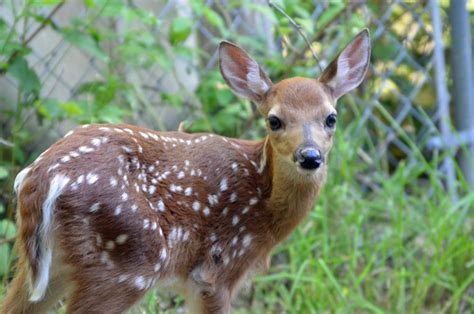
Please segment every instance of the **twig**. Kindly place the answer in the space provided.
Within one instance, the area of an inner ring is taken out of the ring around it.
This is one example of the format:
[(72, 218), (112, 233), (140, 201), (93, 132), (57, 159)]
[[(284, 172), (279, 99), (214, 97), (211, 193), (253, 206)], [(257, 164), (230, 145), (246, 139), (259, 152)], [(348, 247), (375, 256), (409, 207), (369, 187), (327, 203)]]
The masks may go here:
[(12, 147), (14, 146), (12, 142), (9, 141), (2, 138), (0, 138), (0, 145), (3, 145), (8, 147)]
[(310, 42), (307, 37), (303, 31), (301, 26), (292, 18), (280, 7), (270, 0), (267, 0), (269, 7), (274, 8), (283, 15), (287, 18), (290, 23), (297, 31), (299, 33), (306, 43), (311, 52), (313, 57), (316, 61), (318, 67), (321, 73), (322, 73), (322, 69), (320, 63), (320, 62), (315, 52), (312, 47)]
[[(55, 6), (54, 8), (42, 22), (35, 30), (22, 44), (22, 48), (26, 47), (39, 33), (47, 24), (62, 6), (64, 5), (65, 1), (62, 1), (62, 2)], [(12, 64), (21, 52), (21, 49), (16, 49), (8, 59), (6, 63), (8, 64)], [(6, 68), (0, 70), (0, 74), (2, 74), (6, 72)]]
[(30, 43), (47, 24), (62, 6), (64, 5), (65, 1), (63, 1), (54, 7), (54, 8), (42, 22), (38, 28), (26, 39), (23, 45), (25, 46)]
[(6, 244), (7, 243), (11, 243), (15, 241), (15, 237), (11, 238), (8, 238), (0, 239), (0, 245)]

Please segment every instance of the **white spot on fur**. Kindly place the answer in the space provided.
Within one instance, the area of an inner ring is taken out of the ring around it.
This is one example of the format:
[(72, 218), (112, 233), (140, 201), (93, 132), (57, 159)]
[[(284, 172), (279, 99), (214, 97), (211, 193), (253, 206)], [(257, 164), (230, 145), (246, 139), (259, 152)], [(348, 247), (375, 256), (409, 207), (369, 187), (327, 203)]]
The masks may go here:
[(64, 156), (61, 158), (61, 162), (65, 163), (71, 160), (70, 156)]
[(93, 138), (91, 141), (91, 144), (98, 147), (99, 146), (101, 145), (101, 139), (97, 138)]
[(86, 180), (89, 185), (91, 185), (95, 183), (96, 183), (99, 178), (100, 177), (96, 174), (92, 173), (88, 173), (86, 177)]
[(234, 215), (232, 219), (232, 225), (235, 225), (233, 226), (237, 225), (240, 219), (239, 218), (237, 215)]
[(78, 149), (79, 152), (85, 153), (89, 153), (94, 151), (94, 149), (90, 147), (86, 146), (80, 146)]
[(141, 290), (145, 289), (145, 280), (143, 276), (137, 276), (134, 281), (134, 284), (137, 289)]
[(226, 191), (228, 188), (227, 178), (223, 178), (220, 183), (220, 190), (222, 191)]
[(192, 194), (192, 189), (191, 187), (187, 187), (184, 192), (186, 196), (191, 196)]
[(96, 212), (100, 207), (100, 203), (95, 203), (90, 207), (89, 211), (92, 212)]
[(177, 176), (177, 179), (181, 179), (185, 177), (185, 175), (183, 171), (180, 171)]
[(61, 165), (59, 164), (55, 164), (53, 165), (48, 168), (48, 172), (49, 172), (55, 169)]
[(195, 211), (199, 211), (201, 206), (201, 205), (198, 201), (194, 201), (192, 205), (193, 210)]
[(145, 229), (149, 229), (150, 223), (149, 219), (144, 219), (143, 222), (143, 228)]
[(115, 242), (113, 241), (107, 241), (106, 245), (106, 249), (109, 250), (113, 250), (115, 247)]
[(218, 201), (218, 195), (214, 195), (210, 194), (208, 196), (208, 201), (210, 205), (210, 206), (214, 206), (217, 205)]
[(128, 194), (124, 192), (121, 196), (122, 201), (127, 201), (128, 199)]
[(248, 247), (250, 244), (252, 240), (252, 236), (248, 234), (246, 234), (243, 238), (242, 243), (244, 247)]
[(154, 271), (157, 272), (159, 272), (161, 268), (161, 263), (156, 263), (154, 267)]
[(128, 235), (126, 234), (122, 234), (116, 237), (115, 241), (118, 245), (122, 245), (123, 244), (127, 241), (128, 237)]
[(204, 215), (207, 216), (210, 214), (210, 209), (207, 207), (206, 206), (203, 210)]
[(170, 191), (173, 192), (182, 192), (183, 188), (181, 186), (173, 184), (171, 184), (170, 187)]
[(129, 277), (129, 275), (123, 274), (118, 277), (118, 282), (121, 283), (125, 282)]
[(164, 261), (165, 259), (166, 261), (167, 256), (167, 252), (166, 248), (162, 248), (160, 254), (160, 259)]
[(257, 204), (258, 200), (256, 197), (254, 197), (250, 199), (249, 202), (250, 205), (254, 205)]
[(158, 202), (158, 210), (162, 212), (164, 212), (166, 210), (165, 205), (162, 199), (161, 198)]
[(115, 208), (114, 213), (114, 215), (119, 215), (121, 213), (122, 209), (121, 205), (119, 205)]
[(110, 184), (112, 187), (116, 187), (117, 185), (117, 181), (115, 177), (110, 177)]
[(230, 196), (230, 202), (232, 203), (236, 202), (237, 198), (237, 195), (234, 191)]
[(152, 185), (151, 184), (148, 188), (148, 193), (150, 194), (154, 194), (156, 191), (156, 186)]

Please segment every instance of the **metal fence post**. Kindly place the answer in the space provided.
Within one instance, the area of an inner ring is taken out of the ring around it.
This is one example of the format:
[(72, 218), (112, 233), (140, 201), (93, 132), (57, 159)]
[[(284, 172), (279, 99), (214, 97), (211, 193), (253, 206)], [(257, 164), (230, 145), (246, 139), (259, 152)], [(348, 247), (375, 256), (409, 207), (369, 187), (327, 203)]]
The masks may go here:
[[(474, 137), (474, 129), (473, 125), (474, 119), (474, 97), (473, 72), (470, 23), (465, 0), (450, 1), (449, 12), (449, 19), (451, 27), (451, 58), (453, 83), (453, 96), (455, 107), (455, 113), (454, 117), (456, 126), (459, 131), (467, 130), (471, 137)], [(474, 186), (474, 145), (471, 140), (471, 144), (466, 144), (466, 149), (460, 149), (459, 163), (466, 180), (472, 189)]]
[[(449, 140), (450, 136), (450, 129), (451, 121), (449, 111), (449, 96), (445, 74), (445, 63), (442, 36), (442, 23), (439, 10), (438, 1), (436, 0), (430, 0), (433, 28), (433, 39), (435, 44), (434, 49), (434, 61), (435, 79), (437, 98), (437, 105), (440, 115), (440, 127), (442, 135), (442, 141), (444, 142)], [(454, 199), (456, 198), (455, 171), (452, 157), (448, 156), (444, 161), (444, 169), (446, 172), (448, 189)]]

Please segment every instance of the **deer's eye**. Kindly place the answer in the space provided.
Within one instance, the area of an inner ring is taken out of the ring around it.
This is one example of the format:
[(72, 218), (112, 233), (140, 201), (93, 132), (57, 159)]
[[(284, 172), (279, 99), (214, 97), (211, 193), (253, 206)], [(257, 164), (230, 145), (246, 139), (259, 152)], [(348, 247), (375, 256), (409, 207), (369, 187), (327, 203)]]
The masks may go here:
[(337, 119), (337, 118), (336, 114), (333, 113), (328, 116), (327, 117), (325, 123), (328, 128), (333, 128), (335, 126)]
[(274, 131), (278, 130), (282, 127), (282, 123), (280, 119), (274, 115), (270, 115), (268, 118), (268, 123), (271, 130)]

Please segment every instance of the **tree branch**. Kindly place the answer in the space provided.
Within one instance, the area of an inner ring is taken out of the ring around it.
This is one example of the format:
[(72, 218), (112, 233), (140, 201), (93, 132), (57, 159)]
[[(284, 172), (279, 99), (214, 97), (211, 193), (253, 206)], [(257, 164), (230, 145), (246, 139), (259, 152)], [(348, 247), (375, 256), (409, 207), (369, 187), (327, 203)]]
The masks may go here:
[[(54, 8), (35, 30), (22, 44), (22, 48), (25, 48), (40, 32), (47, 24), (57, 12), (65, 3), (65, 1), (60, 2), (62, 3), (57, 4)], [(10, 65), (11, 64), (13, 63), (20, 53), (22, 49), (17, 49), (17, 50), (13, 52), (11, 56), (8, 59), (6, 63)], [(6, 68), (2, 69), (0, 69), (0, 74), (4, 74), (6, 72)]]
[(321, 73), (322, 73), (322, 69), (320, 63), (320, 62), (315, 52), (312, 47), (310, 42), (306, 35), (303, 31), (301, 26), (292, 18), (280, 7), (272, 1), (271, 0), (267, 0), (267, 2), (270, 8), (274, 8), (275, 9), (287, 18), (290, 23), (297, 31), (299, 33), (306, 43), (311, 52), (313, 57), (316, 61), (318, 67)]

